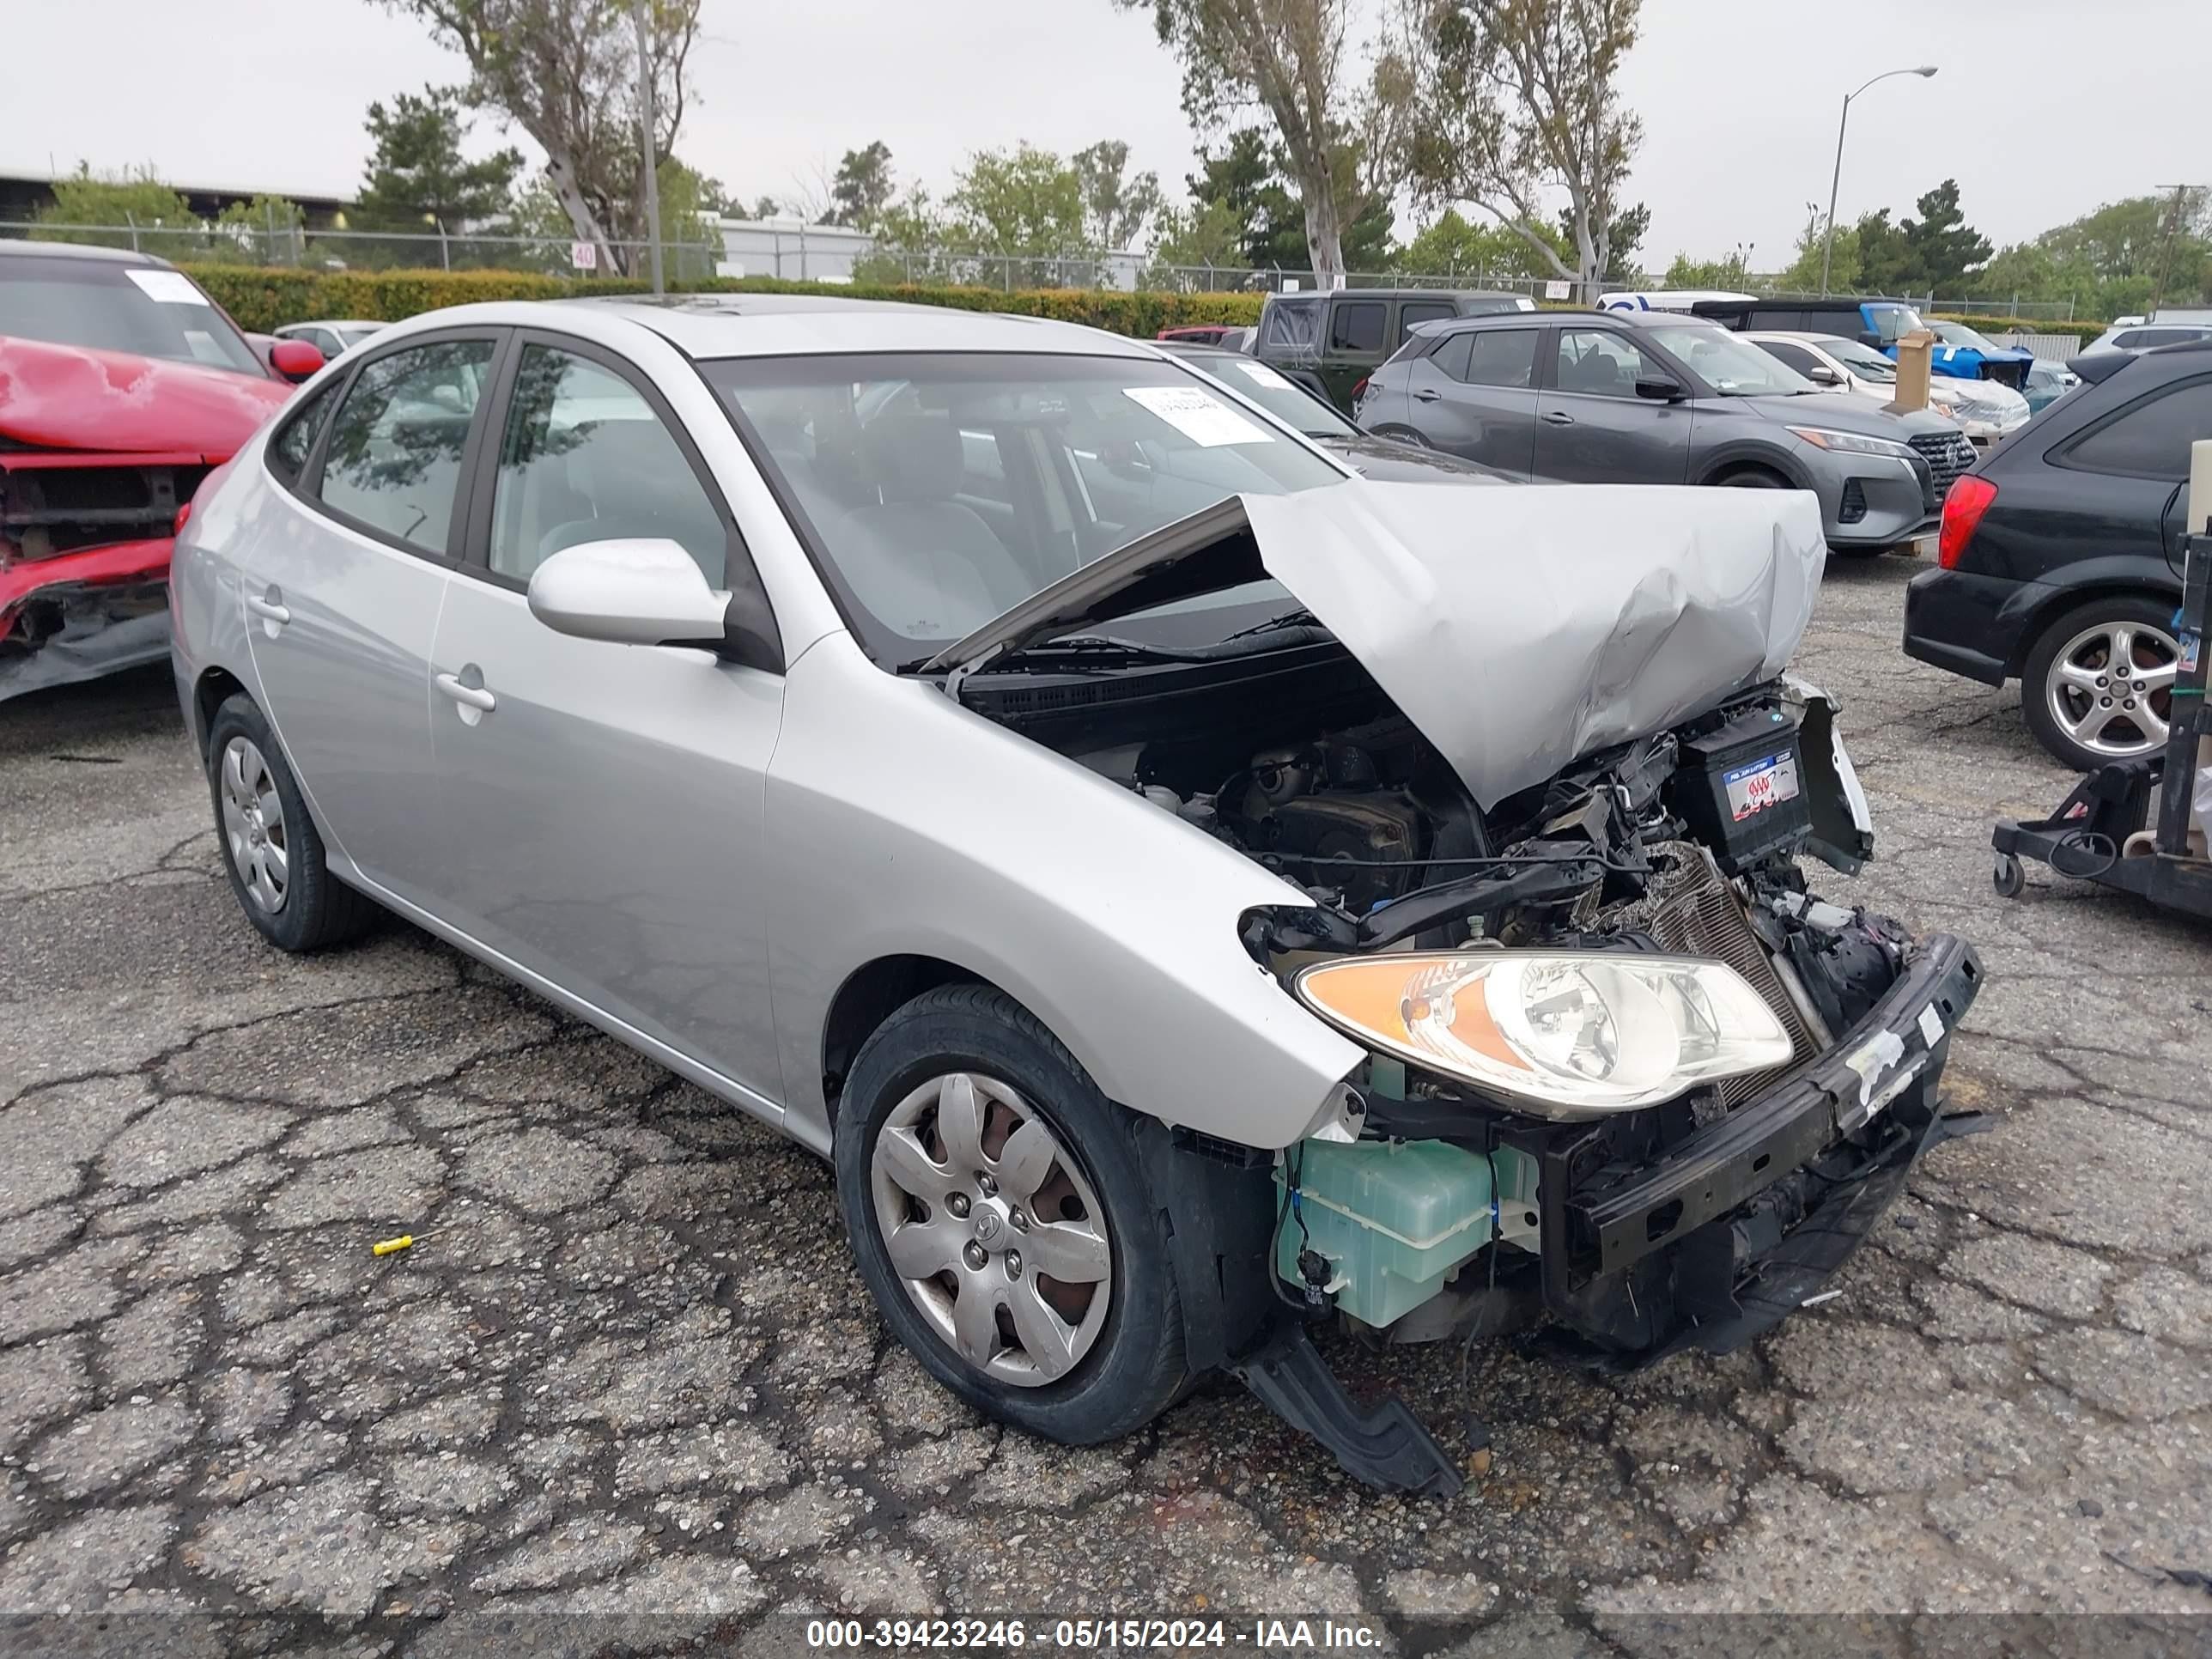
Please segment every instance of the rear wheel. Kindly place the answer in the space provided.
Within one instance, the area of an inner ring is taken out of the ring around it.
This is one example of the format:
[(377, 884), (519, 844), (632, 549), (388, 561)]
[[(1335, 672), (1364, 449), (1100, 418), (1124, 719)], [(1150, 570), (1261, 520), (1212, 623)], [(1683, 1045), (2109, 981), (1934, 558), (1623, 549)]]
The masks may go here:
[(2051, 754), (2076, 770), (2088, 770), (2112, 761), (2148, 757), (2162, 751), (2167, 739), (2172, 693), (2179, 663), (2179, 648), (2172, 631), (2172, 604), (2140, 593), (2108, 595), (2069, 611), (2045, 627), (2030, 652), (2021, 672), (2021, 710), (2029, 727)]
[(319, 835), (265, 718), (252, 701), (240, 694), (224, 701), (210, 726), (209, 777), (217, 829), (234, 892), (248, 919), (264, 937), (288, 951), (302, 952), (337, 945), (362, 932), (378, 915), (374, 903), (336, 879), (328, 871)]
[(1139, 1428), (1173, 1401), (1187, 1380), (1180, 1308), (1162, 1228), (1136, 1160), (1128, 1115), (1103, 1097), (1068, 1053), (1020, 1006), (988, 987), (958, 985), (935, 988), (900, 1009), (860, 1048), (847, 1083), (834, 1142), (838, 1193), (863, 1277), (887, 1324), (939, 1381), (985, 1412), (1056, 1441), (1091, 1444)]

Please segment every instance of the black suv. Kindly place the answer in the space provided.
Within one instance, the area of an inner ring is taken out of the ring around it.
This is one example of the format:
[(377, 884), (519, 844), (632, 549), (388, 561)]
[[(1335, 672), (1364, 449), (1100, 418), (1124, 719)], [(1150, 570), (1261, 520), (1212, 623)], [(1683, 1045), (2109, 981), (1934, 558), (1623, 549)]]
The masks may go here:
[(1416, 325), (1444, 319), (1534, 311), (1534, 301), (1524, 295), (1501, 292), (1366, 289), (1312, 294), (1269, 294), (1251, 353), (1350, 415), (1359, 386), (1373, 370), (1396, 351)]
[(2181, 587), (2191, 443), (2212, 437), (2212, 341), (2158, 349), (2129, 359), (2045, 409), (1950, 487), (1939, 531), (1939, 568), (1917, 575), (1907, 589), (1904, 645), (1907, 655), (1992, 685), (2019, 678), (2025, 721), (2050, 752), (2077, 770), (2163, 751), (2179, 654), (2173, 621)]

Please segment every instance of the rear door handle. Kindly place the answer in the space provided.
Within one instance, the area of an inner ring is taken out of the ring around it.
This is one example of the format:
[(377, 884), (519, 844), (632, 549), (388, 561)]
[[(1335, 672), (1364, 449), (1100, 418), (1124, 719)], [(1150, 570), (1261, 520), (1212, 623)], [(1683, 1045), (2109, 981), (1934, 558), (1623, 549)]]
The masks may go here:
[(1575, 419), (1572, 416), (1563, 411), (1553, 410), (1544, 413), (1540, 418), (1547, 423), (1558, 426), (1570, 426), (1576, 423)]
[(1416, 400), (1425, 402), (1439, 401), (1443, 395), (1440, 391), (1431, 388), (1422, 388), (1416, 391), (1412, 394)]
[(267, 591), (265, 597), (248, 595), (246, 599), (246, 607), (256, 616), (274, 625), (280, 626), (289, 622), (291, 618), (289, 611), (281, 601), (281, 590), (273, 585)]
[(467, 708), (483, 713), (491, 712), (496, 706), (496, 699), (489, 690), (481, 685), (469, 685), (455, 674), (441, 672), (435, 675), (435, 684), (439, 690), (453, 702)]

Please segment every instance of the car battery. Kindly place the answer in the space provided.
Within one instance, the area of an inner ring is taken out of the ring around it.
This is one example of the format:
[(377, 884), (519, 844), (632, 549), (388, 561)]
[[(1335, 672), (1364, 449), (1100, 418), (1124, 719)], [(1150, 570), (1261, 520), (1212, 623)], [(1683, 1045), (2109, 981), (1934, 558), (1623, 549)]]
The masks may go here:
[(1800, 760), (1799, 732), (1793, 715), (1782, 708), (1766, 704), (1733, 717), (1712, 730), (1681, 740), (1670, 789), (1673, 808), (1693, 836), (1711, 848), (1722, 872), (1733, 876), (1765, 856), (1788, 850), (1808, 836), (1811, 826)]

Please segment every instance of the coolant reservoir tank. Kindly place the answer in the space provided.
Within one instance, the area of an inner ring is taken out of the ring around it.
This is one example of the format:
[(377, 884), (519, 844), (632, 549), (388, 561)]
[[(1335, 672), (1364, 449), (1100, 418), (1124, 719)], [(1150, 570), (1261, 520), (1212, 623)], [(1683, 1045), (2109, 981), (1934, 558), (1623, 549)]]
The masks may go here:
[[(1438, 1293), (1452, 1272), (1491, 1242), (1494, 1219), (1507, 1237), (1528, 1237), (1525, 1214), (1534, 1209), (1536, 1171), (1532, 1159), (1504, 1147), (1486, 1157), (1442, 1141), (1361, 1141), (1349, 1145), (1307, 1139), (1287, 1150), (1274, 1172), (1279, 1186), (1296, 1185), (1295, 1215), (1285, 1216), (1276, 1238), (1276, 1269), (1292, 1285), (1304, 1286), (1297, 1260), (1302, 1249), (1313, 1249), (1330, 1261), (1329, 1285), (1340, 1310), (1374, 1327), (1387, 1326)], [(1492, 1164), (1500, 1193), (1515, 1214), (1492, 1216)]]

